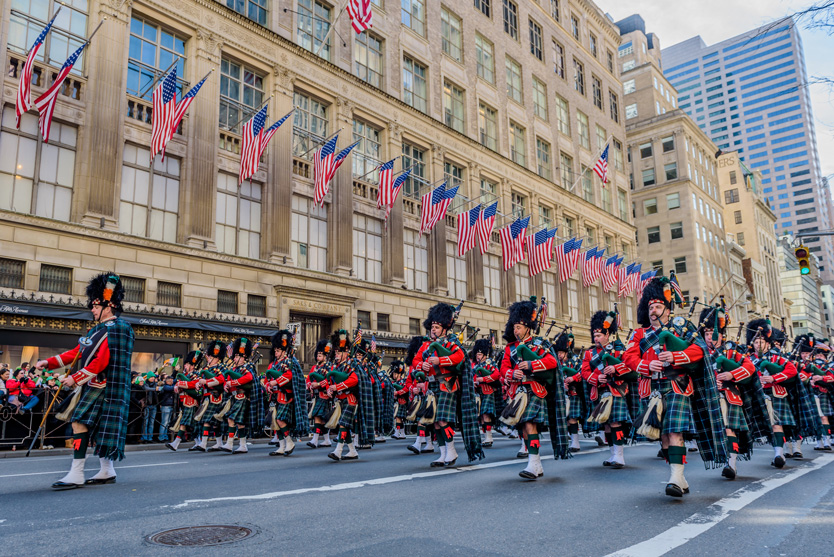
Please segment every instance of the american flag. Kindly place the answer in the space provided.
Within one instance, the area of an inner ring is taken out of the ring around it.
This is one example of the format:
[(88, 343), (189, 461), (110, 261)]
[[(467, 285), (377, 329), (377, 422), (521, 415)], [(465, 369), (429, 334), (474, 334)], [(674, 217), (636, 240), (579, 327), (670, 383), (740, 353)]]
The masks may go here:
[(48, 143), (51, 122), (57, 98), (64, 80), (65, 80), (84, 49), (90, 43), (87, 41), (66, 59), (52, 85), (40, 96), (33, 102), (39, 113), (39, 128), (44, 142)]
[(571, 277), (574, 271), (578, 269), (581, 256), (581, 252), (580, 249), (583, 243), (583, 239), (574, 239), (574, 244), (573, 249), (570, 254), (570, 261)]
[(594, 284), (599, 277), (597, 270), (597, 248), (595, 247), (586, 251), (583, 260), (582, 266), (583, 286), (587, 288)]
[(572, 238), (561, 244), (556, 247), (556, 257), (559, 270), (559, 278), (562, 283), (569, 279), (573, 274), (575, 267), (573, 264), (574, 259), (572, 253), (576, 244), (576, 239)]
[(445, 189), (446, 181), (432, 192), (425, 194), (422, 199), (420, 233), (427, 232), (433, 229), (434, 227), (445, 215), (449, 205), (458, 192), (459, 185), (449, 190)]
[(606, 258), (604, 256), (606, 248), (598, 249), (596, 260), (596, 277), (601, 279), (603, 275), (606, 264)]
[(618, 277), (618, 270), (620, 262), (621, 262), (615, 254), (607, 259), (601, 275), (603, 288), (607, 292), (614, 288), (616, 286)]
[(248, 179), (256, 173), (258, 169), (260, 156), (261, 135), (263, 131), (266, 121), (268, 105), (265, 105), (248, 121), (244, 125), (241, 132), (241, 156), (240, 163), (239, 184)]
[(529, 216), (522, 219), (517, 219), (512, 223), (499, 231), (499, 238), (502, 251), (503, 267), (506, 272), (517, 263), (523, 259), (523, 251), (519, 251), (520, 242), (518, 241), (519, 237), (523, 240), (530, 218)]
[(352, 23), (353, 28), (357, 34), (359, 34), (372, 27), (373, 14), (371, 4), (371, 0), (349, 0), (346, 9)]
[(376, 353), (377, 349), (377, 344), (374, 333), (372, 335), (370, 343), (370, 349), (372, 353)]
[(476, 230), (481, 210), (481, 206), (476, 206), (469, 210), (458, 214), (457, 224), (458, 238), (458, 256), (463, 257), (467, 252), (475, 247), (476, 239)]
[(669, 278), (671, 286), (677, 296), (679, 301), (676, 303), (683, 303), (684, 299), (683, 294), (678, 281), (676, 274), (673, 269), (670, 273)]
[[(542, 297), (539, 315), (539, 323), (543, 324), (546, 322), (548, 313), (548, 305), (545, 298)], [(554, 229), (554, 233), (555, 231), (557, 229)]]
[[(197, 94), (209, 76), (207, 75), (184, 95), (177, 104), (169, 132), (169, 136), (165, 143), (170, 140), (176, 132), (179, 125)], [(163, 146), (162, 151), (164, 157), (165, 146)]]
[(164, 151), (166, 145), (172, 134), (171, 128), (176, 114), (176, 93), (177, 71), (175, 65), (172, 70), (164, 77), (154, 90), (152, 96), (153, 109), (152, 116), (152, 132), (150, 154), (151, 162), (155, 158), (156, 154)]
[(643, 291), (646, 286), (657, 274), (657, 270), (651, 270), (644, 273), (640, 276), (638, 288), (638, 296), (642, 296)]
[(378, 208), (379, 209), (393, 205), (394, 192), (393, 185), (393, 167), (396, 159), (392, 159), (379, 167)]
[(555, 228), (549, 231), (545, 228), (531, 235), (526, 238), (529, 263), (529, 272), (531, 277), (536, 275), (550, 268), (553, 249), (553, 242), (557, 229)]
[(602, 181), (603, 185), (608, 182), (608, 158), (609, 146), (607, 143), (601, 155), (597, 161), (594, 167), (594, 171), (599, 177)]
[(31, 97), (31, 85), (34, 63), (38, 52), (46, 36), (49, 32), (58, 14), (57, 13), (41, 32), (36, 39), (29, 52), (22, 71), (19, 76), (19, 85), (16, 103), (16, 128), (20, 128), (20, 121), (22, 114), (26, 113), (32, 106)]
[(330, 170), (333, 163), (338, 134), (316, 149), (314, 156), (314, 176), (315, 186), (314, 203), (323, 206), (324, 199), (329, 190), (329, 180)]
[(479, 217), (477, 224), (477, 234), (479, 241), (481, 253), (485, 254), (488, 250), (492, 232), (493, 232), (495, 220), (497, 212), (498, 202), (496, 201), (491, 205), (484, 208)]
[(620, 267), (618, 270), (618, 288), (617, 293), (618, 297), (624, 297), (627, 293), (630, 283), (631, 279), (631, 275), (634, 269), (635, 263), (630, 263), (626, 268)]
[(629, 283), (628, 290), (626, 295), (629, 295), (635, 291), (638, 287), (640, 280), (642, 264), (635, 263), (631, 273), (629, 277)]
[(289, 113), (274, 123), (263, 132), (260, 143), (258, 161), (259, 161), (269, 142), (275, 134), (280, 126), (291, 116), (295, 109), (292, 109)]
[(358, 140), (339, 152), (334, 158), (331, 166), (330, 173), (328, 179), (328, 183), (332, 180), (336, 173), (338, 169), (346, 159), (349, 153), (358, 145), (361, 140)]
[(354, 342), (354, 346), (358, 346), (361, 342), (363, 334), (362, 332), (361, 325), (358, 325), (355, 335)]
[(387, 220), (399, 194), (402, 188), (402, 185), (409, 176), (411, 172), (411, 169), (407, 169), (407, 170), (398, 175), (394, 181), (392, 188), (393, 193), (392, 198), (391, 204), (386, 207), (385, 222), (387, 227)]

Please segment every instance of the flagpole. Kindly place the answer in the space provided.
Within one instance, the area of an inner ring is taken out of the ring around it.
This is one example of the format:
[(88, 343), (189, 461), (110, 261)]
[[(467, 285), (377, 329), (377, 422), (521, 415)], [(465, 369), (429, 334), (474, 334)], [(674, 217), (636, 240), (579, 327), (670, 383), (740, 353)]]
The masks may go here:
[(344, 128), (340, 128), (319, 142), (313, 142), (317, 145), (298, 155), (295, 157), (302, 158), (315, 149), (320, 145), (326, 142), (341, 131)]
[[(318, 48), (313, 54), (318, 57), (321, 51), (326, 44), (332, 31), (333, 31), (339, 18), (344, 11), (347, 6), (346, 2), (342, 7), (337, 13), (336, 17), (331, 25), (328, 30), (324, 38)], [(313, 34), (313, 41), (315, 37)]]
[[(593, 160), (594, 160), (594, 166), (599, 157), (607, 146), (609, 145), (610, 141), (613, 137), (613, 135), (609, 135), (601, 150), (598, 150)], [(584, 172), (581, 172), (579, 177), (567, 191), (570, 193), (574, 190), (575, 187), (584, 176), (587, 171), (592, 170), (592, 167), (586, 167)]]
[[(61, 10), (64, 6), (64, 4), (59, 4), (58, 8), (53, 15), (49, 20), (47, 20), (46, 24), (49, 25), (49, 22), (53, 21), (57, 17)], [(32, 49), (30, 48), (26, 53), (25, 55), (28, 59), (29, 53), (30, 53)]]
[[(354, 177), (353, 179), (360, 179), (370, 174), (375, 171), (380, 169), (385, 163), (379, 165), (362, 175)], [(417, 164), (413, 164), (406, 169), (402, 169), (402, 170), (396, 173), (397, 175), (402, 173), (409, 169), (414, 167)]]
[[(269, 96), (264, 102), (255, 109), (254, 108), (254, 113), (256, 113), (273, 98), (274, 95)], [(232, 130), (245, 119), (248, 117), (246, 116), (245, 116), (236, 121), (234, 125), (228, 126), (226, 129), (230, 131)]]
[(150, 90), (154, 87), (163, 76), (167, 75), (180, 59), (178, 56), (172, 63), (165, 71), (160, 73), (153, 81), (150, 85), (140, 92), (139, 97), (142, 98)]

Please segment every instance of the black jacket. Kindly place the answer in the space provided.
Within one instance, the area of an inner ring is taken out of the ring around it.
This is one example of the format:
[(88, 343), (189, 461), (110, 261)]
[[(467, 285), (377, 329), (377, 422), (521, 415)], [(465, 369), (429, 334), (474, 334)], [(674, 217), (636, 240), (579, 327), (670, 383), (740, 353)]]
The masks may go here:
[(144, 386), (145, 394), (145, 406), (155, 406), (159, 404), (159, 394), (156, 389), (157, 389), (157, 382), (152, 383), (146, 382)]
[(169, 407), (174, 406), (175, 402), (175, 398), (174, 385), (170, 385), (162, 384), (162, 391), (158, 393), (159, 405)]

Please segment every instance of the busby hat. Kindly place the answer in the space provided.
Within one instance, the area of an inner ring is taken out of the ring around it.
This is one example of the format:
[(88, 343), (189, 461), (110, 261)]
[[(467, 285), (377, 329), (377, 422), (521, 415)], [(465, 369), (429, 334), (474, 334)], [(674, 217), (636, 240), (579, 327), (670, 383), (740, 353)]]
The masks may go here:
[(447, 330), (451, 329), (454, 323), (454, 318), (455, 308), (449, 304), (440, 302), (429, 310), (427, 319), (423, 321), (423, 325), (426, 330), (430, 329), (433, 323), (437, 323)]
[(770, 343), (773, 345), (777, 345), (777, 343), (780, 347), (785, 344), (786, 338), (785, 333), (778, 329), (771, 329)]
[(523, 301), (512, 304), (509, 308), (509, 318), (506, 324), (503, 337), (506, 342), (516, 342), (514, 331), (514, 324), (522, 324), (529, 328), (534, 328), (536, 324), (537, 312), (536, 303), (533, 301)]
[(320, 339), (315, 348), (314, 355), (321, 353), (325, 355), (325, 356), (329, 356), (332, 351), (332, 345), (330, 340), (324, 339)]
[(350, 350), (350, 345), (349, 334), (347, 330), (343, 329), (339, 329), (332, 334), (330, 343), (333, 348), (334, 352), (346, 352)]
[(704, 329), (717, 330), (719, 334), (724, 334), (727, 324), (726, 317), (722, 308), (716, 306), (714, 307), (706, 307), (700, 312), (699, 321), (699, 325)]
[(773, 342), (772, 334), (773, 330), (770, 323), (767, 319), (760, 318), (752, 320), (747, 324), (746, 337), (746, 343), (750, 345), (760, 328), (761, 330), (760, 337), (771, 343)]
[(799, 353), (803, 353), (812, 352), (815, 347), (815, 340), (813, 335), (805, 334), (796, 336), (794, 343), (794, 347), (797, 347)]
[(208, 343), (206, 351), (207, 356), (222, 359), (224, 354), (226, 350), (226, 344), (219, 340), (213, 340)]
[(362, 338), (359, 343), (355, 346), (354, 353), (357, 354), (369, 356), (371, 355), (370, 348), (370, 343), (366, 339)]
[(596, 332), (600, 332), (609, 334), (613, 334), (617, 332), (617, 316), (615, 312), (598, 311), (591, 317), (590, 328), (591, 336)]
[(492, 346), (490, 340), (487, 338), (483, 338), (475, 341), (474, 345), (469, 354), (470, 360), (475, 361), (477, 352), (485, 355), (488, 359), (492, 354)]
[(273, 354), (275, 350), (281, 350), (287, 352), (293, 345), (293, 333), (288, 330), (284, 329), (278, 331), (271, 339)]
[(418, 351), (425, 341), (425, 337), (421, 336), (414, 336), (410, 341), (407, 350), (407, 354), (405, 360), (405, 364), (410, 367), (412, 365), (414, 357), (416, 356)]
[(248, 359), (251, 356), (253, 344), (250, 339), (245, 337), (241, 337), (233, 340), (232, 351), (232, 357), (240, 355)]
[(389, 374), (399, 373), (400, 374), (405, 373), (405, 362), (398, 359), (394, 359), (391, 363), (389, 367)]
[(122, 302), (124, 298), (125, 292), (119, 276), (114, 273), (107, 272), (97, 275), (90, 280), (86, 288), (86, 293), (88, 300), (87, 305), (88, 309), (92, 309), (96, 305), (109, 305), (115, 312), (122, 312)]
[[(575, 338), (573, 334), (568, 331), (564, 331), (558, 335), (553, 344), (553, 347), (556, 352), (565, 352), (569, 353), (573, 351), (575, 344)], [(602, 311), (597, 313), (603, 313)]]
[(193, 351), (189, 352), (185, 357), (182, 364), (190, 364), (195, 367), (198, 367), (202, 362), (204, 358), (204, 354), (200, 349)]
[(644, 289), (637, 309), (637, 321), (644, 327), (650, 327), (650, 322), (648, 308), (653, 303), (663, 303), (667, 308), (672, 309), (673, 305), (673, 295), (671, 285), (669, 281), (666, 277), (653, 277)]

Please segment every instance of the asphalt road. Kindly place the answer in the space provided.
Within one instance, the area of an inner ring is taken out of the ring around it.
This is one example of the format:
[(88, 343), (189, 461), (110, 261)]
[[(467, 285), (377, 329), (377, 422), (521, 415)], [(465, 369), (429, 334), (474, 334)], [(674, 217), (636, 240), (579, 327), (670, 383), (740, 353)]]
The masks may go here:
[[(209, 454), (155, 450), (132, 452), (117, 466), (118, 484), (53, 493), (49, 486), (64, 475), (70, 462), (67, 456), (2, 459), (0, 467), (0, 555), (152, 555), (196, 553), (214, 555), (272, 552), (282, 555), (518, 555), (527, 553), (550, 555), (710, 555), (731, 553), (735, 556), (831, 555), (834, 551), (834, 465), (834, 454), (816, 452), (806, 444), (804, 461), (790, 461), (781, 472), (770, 466), (771, 448), (758, 447), (751, 462), (741, 462), (736, 481), (721, 479), (719, 470), (705, 470), (698, 456), (691, 453), (686, 475), (692, 491), (680, 501), (663, 495), (669, 468), (656, 456), (657, 445), (626, 447), (626, 469), (614, 470), (600, 465), (608, 451), (585, 439), (582, 451), (568, 461), (543, 460), (545, 476), (532, 483), (518, 478), (525, 461), (514, 458), (519, 442), (499, 437), (485, 460), (472, 467), (462, 462), (454, 469), (430, 469), (431, 455), (413, 455), (404, 448), (410, 441), (391, 441), (360, 453), (360, 461), (334, 462), (326, 457), (327, 448), (314, 450), (300, 444), (291, 458), (266, 456), (271, 447), (253, 444), (248, 455)], [(255, 534), (241, 541), (212, 547), (174, 548), (152, 544), (145, 538), (165, 529), (225, 523), (251, 528)], [(98, 470), (97, 458), (87, 458), (88, 477)]]

